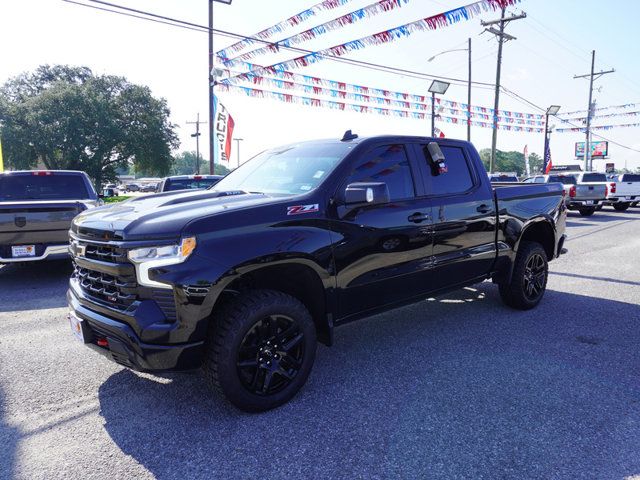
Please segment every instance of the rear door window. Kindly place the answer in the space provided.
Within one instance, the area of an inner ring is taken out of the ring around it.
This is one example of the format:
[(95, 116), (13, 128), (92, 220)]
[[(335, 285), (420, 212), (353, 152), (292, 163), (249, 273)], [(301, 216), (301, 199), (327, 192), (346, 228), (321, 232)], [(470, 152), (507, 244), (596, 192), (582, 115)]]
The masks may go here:
[(350, 175), (347, 184), (362, 182), (385, 182), (388, 187), (391, 201), (413, 198), (415, 195), (415, 190), (413, 178), (407, 154), (404, 145), (398, 144), (376, 147), (363, 156)]
[[(461, 147), (458, 147), (441, 145), (440, 147), (445, 157), (445, 162), (448, 172), (435, 176), (429, 164), (430, 161), (425, 152), (425, 160), (427, 163), (427, 171), (431, 173), (426, 182), (427, 195), (447, 195), (463, 193), (472, 189), (475, 183), (469, 163)], [(423, 144), (423, 152), (427, 149)]]
[(640, 182), (640, 175), (636, 174), (623, 174), (622, 177), (621, 181), (624, 182)]
[(607, 181), (606, 176), (605, 174), (591, 173), (585, 173), (582, 178), (582, 182), (600, 182), (604, 183)]
[(48, 175), (41, 174), (15, 175), (8, 174), (0, 177), (0, 201), (41, 200), (65, 200), (86, 199), (90, 198), (83, 177), (79, 175), (60, 174), (55, 172)]

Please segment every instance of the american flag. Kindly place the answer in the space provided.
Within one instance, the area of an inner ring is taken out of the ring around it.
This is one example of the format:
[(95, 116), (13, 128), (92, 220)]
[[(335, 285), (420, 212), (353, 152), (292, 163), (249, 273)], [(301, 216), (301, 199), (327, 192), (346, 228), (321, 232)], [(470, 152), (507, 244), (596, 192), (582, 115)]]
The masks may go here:
[(548, 138), (545, 144), (544, 161), (544, 165), (543, 170), (545, 174), (548, 174), (553, 166), (552, 161), (550, 150), (550, 141)]

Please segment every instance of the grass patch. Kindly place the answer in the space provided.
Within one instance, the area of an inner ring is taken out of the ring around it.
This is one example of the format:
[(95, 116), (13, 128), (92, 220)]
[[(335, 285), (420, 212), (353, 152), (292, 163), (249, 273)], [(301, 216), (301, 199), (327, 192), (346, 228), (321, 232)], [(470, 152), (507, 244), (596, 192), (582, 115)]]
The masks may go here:
[(128, 199), (132, 197), (130, 196), (115, 196), (113, 197), (108, 197), (103, 199), (104, 203), (107, 204), (120, 202)]

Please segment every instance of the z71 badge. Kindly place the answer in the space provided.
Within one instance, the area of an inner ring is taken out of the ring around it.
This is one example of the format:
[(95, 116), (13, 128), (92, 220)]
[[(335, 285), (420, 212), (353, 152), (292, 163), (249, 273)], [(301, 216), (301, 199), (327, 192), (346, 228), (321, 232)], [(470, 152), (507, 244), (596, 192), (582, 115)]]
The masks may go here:
[(310, 213), (317, 212), (319, 211), (319, 204), (312, 204), (308, 205), (304, 205), (292, 206), (287, 207), (287, 215), (294, 215)]

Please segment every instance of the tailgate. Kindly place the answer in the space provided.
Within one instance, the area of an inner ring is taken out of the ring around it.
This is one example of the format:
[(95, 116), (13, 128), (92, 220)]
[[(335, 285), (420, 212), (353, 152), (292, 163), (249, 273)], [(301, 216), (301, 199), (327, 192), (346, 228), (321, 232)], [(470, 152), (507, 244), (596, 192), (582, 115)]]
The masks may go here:
[(606, 188), (605, 184), (599, 183), (580, 183), (576, 185), (576, 193), (575, 200), (593, 200), (604, 199), (605, 197)]
[(73, 218), (85, 208), (83, 204), (77, 201), (60, 202), (0, 202), (0, 245), (34, 244), (39, 243), (66, 243), (68, 236), (68, 232)]
[(640, 197), (640, 182), (616, 182), (616, 190), (615, 194), (611, 194), (611, 196), (619, 197), (623, 197), (627, 196), (632, 197)]

